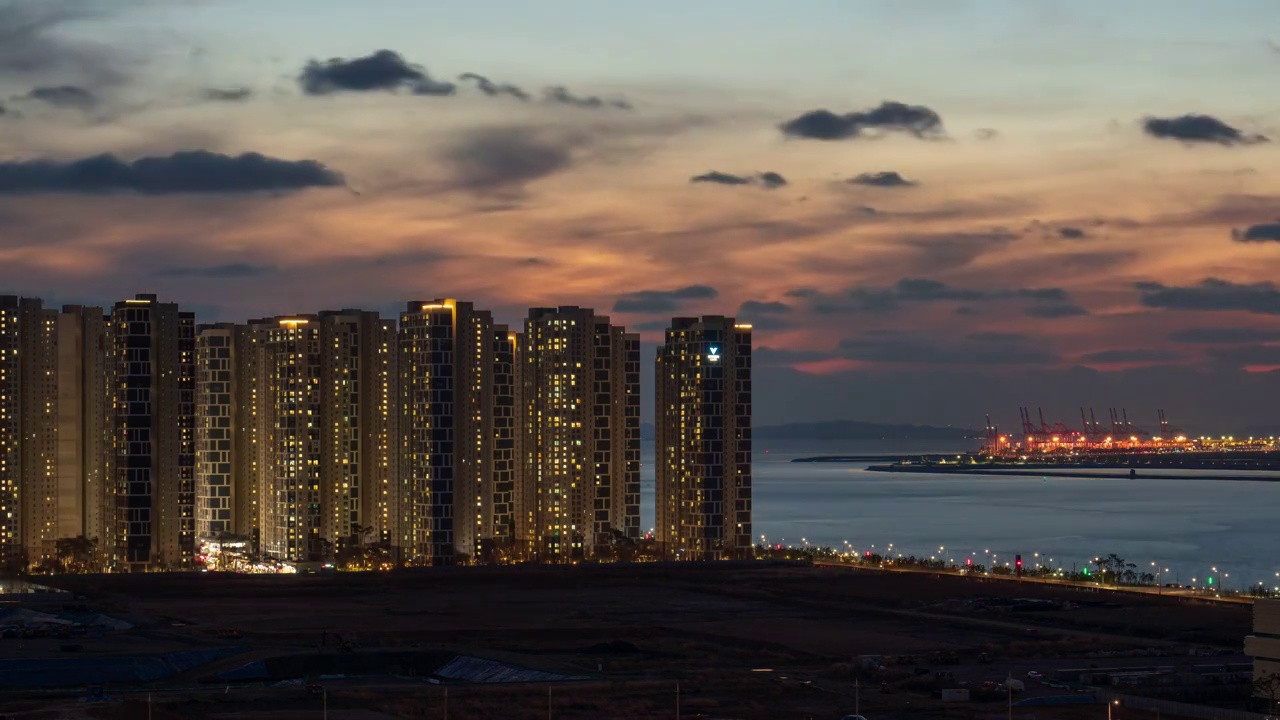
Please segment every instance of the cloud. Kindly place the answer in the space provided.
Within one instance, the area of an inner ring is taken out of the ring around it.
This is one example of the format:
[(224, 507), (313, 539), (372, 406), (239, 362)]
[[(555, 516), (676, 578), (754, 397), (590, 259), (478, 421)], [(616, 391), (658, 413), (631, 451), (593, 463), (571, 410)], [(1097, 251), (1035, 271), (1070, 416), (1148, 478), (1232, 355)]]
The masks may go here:
[(1201, 328), (1190, 328), (1173, 332), (1167, 337), (1170, 341), (1178, 343), (1205, 344), (1242, 344), (1276, 342), (1280, 342), (1280, 329), (1265, 329), (1245, 327), (1203, 327)]
[(855, 184), (885, 188), (904, 187), (912, 187), (918, 185), (918, 182), (906, 179), (896, 171), (886, 171), (871, 173), (862, 173), (846, 181), (851, 184)]
[(208, 88), (202, 91), (201, 96), (206, 100), (218, 102), (237, 102), (246, 100), (252, 97), (254, 91), (247, 87), (232, 87), (230, 88)]
[(626, 110), (632, 110), (633, 106), (624, 99), (604, 99), (597, 96), (576, 96), (564, 86), (553, 86), (544, 89), (544, 101), (588, 109), (599, 109), (610, 108)]
[(793, 312), (793, 308), (785, 303), (774, 301), (759, 301), (749, 300), (742, 303), (738, 312), (742, 315), (768, 315), (789, 314)]
[(36, 87), (21, 98), (41, 102), (57, 107), (78, 109), (84, 111), (91, 110), (99, 104), (99, 100), (97, 96), (87, 89), (75, 86), (66, 85), (60, 86)]
[(1082, 316), (1090, 314), (1087, 310), (1078, 305), (1070, 303), (1060, 303), (1062, 304), (1034, 305), (1025, 309), (1024, 314), (1031, 317), (1046, 319), (1053, 319)]
[(984, 141), (991, 140), (998, 138), (1000, 135), (999, 131), (991, 128), (980, 128), (973, 133), (976, 139)]
[(1001, 230), (989, 232), (921, 234), (904, 237), (899, 241), (902, 245), (919, 251), (920, 257), (916, 260), (915, 271), (920, 272), (938, 272), (967, 266), (980, 257), (992, 252), (1003, 249), (1017, 239), (1017, 235)]
[(1255, 366), (1280, 366), (1280, 346), (1255, 344), (1235, 347), (1217, 347), (1208, 349), (1209, 356), (1216, 362), (1236, 367)]
[(120, 55), (116, 48), (72, 40), (58, 30), (70, 23), (102, 17), (139, 4), (133, 0), (106, 1), (84, 0), (4, 0), (0, 5), (0, 73), (7, 75), (73, 77), (88, 84), (103, 85), (120, 83), (125, 77), (119, 66)]
[(571, 140), (551, 138), (529, 128), (519, 127), (477, 129), (464, 134), (445, 150), (442, 157), (452, 170), (455, 181), (464, 188), (480, 192), (521, 186), (530, 182), (553, 174), (572, 166)]
[(720, 295), (715, 288), (704, 285), (692, 285), (669, 291), (655, 290), (644, 290), (620, 296), (613, 306), (613, 312), (630, 313), (673, 312), (679, 309), (686, 300), (716, 299)]
[(704, 174), (691, 177), (690, 183), (707, 183), (727, 185), (757, 185), (765, 189), (775, 189), (787, 185), (787, 180), (780, 174), (772, 171), (760, 173), (750, 176), (742, 176), (716, 171), (711, 171)]
[(791, 137), (824, 140), (838, 140), (862, 137), (869, 131), (903, 132), (918, 138), (937, 137), (944, 135), (942, 121), (938, 113), (926, 107), (885, 100), (880, 106), (864, 111), (857, 111), (841, 115), (825, 109), (813, 110), (786, 122), (779, 126), (784, 135)]
[(235, 157), (204, 151), (187, 151), (161, 157), (145, 157), (128, 163), (108, 154), (69, 162), (46, 160), (0, 162), (0, 195), (23, 195), (45, 193), (101, 194), (129, 192), (152, 195), (186, 193), (243, 193), (292, 190), (310, 187), (337, 187), (345, 184), (340, 174), (315, 161), (287, 161), (250, 153)]
[(475, 73), (464, 73), (458, 77), (459, 82), (472, 81), (481, 92), (491, 97), (505, 95), (527, 102), (530, 98), (529, 94), (517, 86), (503, 83), (495, 83), (486, 77)]
[(1235, 241), (1244, 243), (1259, 242), (1280, 242), (1280, 223), (1265, 223), (1251, 226), (1242, 231), (1237, 229), (1232, 231), (1232, 236)]
[(253, 277), (271, 273), (276, 271), (275, 266), (265, 265), (257, 265), (243, 262), (204, 267), (175, 267), (164, 270), (159, 274), (177, 277), (185, 277), (227, 279)]
[(1260, 135), (1246, 135), (1237, 129), (1212, 116), (1197, 114), (1189, 114), (1170, 118), (1147, 117), (1143, 121), (1143, 128), (1145, 133), (1155, 138), (1177, 140), (1186, 144), (1203, 143), (1225, 145), (1244, 145), (1268, 142), (1267, 138)]
[(368, 56), (352, 59), (334, 58), (324, 62), (312, 60), (304, 68), (298, 79), (304, 93), (315, 96), (340, 92), (365, 92), (410, 90), (414, 95), (447, 96), (456, 93), (456, 84), (432, 79), (421, 66), (409, 63), (396, 52), (383, 49)]
[(1204, 311), (1240, 311), (1257, 314), (1280, 315), (1280, 291), (1273, 282), (1239, 284), (1217, 278), (1207, 278), (1197, 285), (1187, 286), (1168, 286), (1153, 282), (1142, 282), (1134, 284), (1141, 294), (1140, 301), (1145, 307), (1181, 310)]
[(1084, 239), (1088, 237), (1088, 233), (1082, 228), (1067, 226), (1065, 226), (1058, 229), (1057, 233), (1060, 238), (1067, 239)]
[(738, 317), (761, 330), (771, 330), (791, 327), (793, 323), (794, 308), (784, 302), (748, 300), (742, 303), (738, 310)]
[(841, 341), (839, 345), (840, 353), (848, 359), (879, 363), (908, 363), (932, 365), (974, 365), (1001, 366), (1055, 363), (1058, 358), (1040, 347), (1040, 343), (1030, 336), (1008, 333), (986, 333), (971, 335), (958, 340), (949, 340), (897, 332), (868, 333)]
[(1064, 306), (1070, 304), (1070, 295), (1063, 288), (1005, 288), (983, 289), (957, 288), (936, 280), (924, 278), (902, 278), (890, 287), (858, 286), (836, 294), (828, 294), (806, 288), (789, 291), (786, 296), (807, 301), (821, 314), (848, 312), (886, 313), (898, 310), (905, 304), (920, 304), (944, 302), (987, 302), (1020, 300)]
[(1177, 355), (1166, 350), (1157, 348), (1131, 348), (1127, 349), (1113, 349), (1089, 353), (1080, 358), (1080, 362), (1087, 364), (1111, 364), (1157, 362), (1164, 362), (1175, 361), (1180, 359)]

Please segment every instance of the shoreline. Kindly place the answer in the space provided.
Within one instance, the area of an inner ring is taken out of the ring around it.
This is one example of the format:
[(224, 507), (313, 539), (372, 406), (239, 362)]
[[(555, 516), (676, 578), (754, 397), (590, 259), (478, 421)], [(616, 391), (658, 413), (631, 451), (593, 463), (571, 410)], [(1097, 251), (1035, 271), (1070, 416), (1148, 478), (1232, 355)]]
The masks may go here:
[(1183, 475), (1155, 472), (1139, 472), (1132, 478), (1128, 472), (1138, 468), (1097, 466), (1095, 470), (1115, 470), (1115, 473), (1079, 470), (1065, 470), (1031, 467), (1019, 468), (1013, 467), (965, 469), (961, 466), (915, 465), (886, 465), (871, 465), (864, 469), (874, 472), (955, 475), (1009, 476), (1013, 477), (1035, 475), (1046, 477), (1095, 479), (1215, 480), (1250, 482), (1280, 482), (1280, 473), (1273, 475), (1233, 475), (1209, 474), (1213, 470), (1206, 468), (1203, 475)]

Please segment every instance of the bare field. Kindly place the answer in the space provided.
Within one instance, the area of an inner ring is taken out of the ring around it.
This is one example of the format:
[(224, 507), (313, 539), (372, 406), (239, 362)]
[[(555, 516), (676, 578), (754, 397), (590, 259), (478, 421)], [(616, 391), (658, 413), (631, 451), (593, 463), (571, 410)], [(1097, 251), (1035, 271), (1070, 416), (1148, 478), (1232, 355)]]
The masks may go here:
[[(291, 668), (324, 686), (332, 718), (443, 717), (446, 687), (416, 679), (453, 654), (473, 655), (536, 670), (590, 677), (591, 681), (551, 685), (551, 718), (674, 718), (679, 683), (683, 718), (836, 718), (853, 711), (855, 678), (863, 713), (871, 717), (985, 717), (1005, 709), (979, 704), (944, 707), (924, 690), (894, 674), (854, 673), (858, 655), (918, 656), (911, 664), (935, 669), (945, 664), (981, 679), (1001, 679), (1032, 664), (1084, 666), (1092, 652), (1158, 648), (1184, 656), (1192, 644), (1238, 651), (1251, 623), (1251, 608), (1040, 585), (755, 563), (432, 569), (389, 573), (303, 576), (229, 576), (206, 574), (59, 577), (50, 582), (86, 598), (76, 602), (134, 623), (135, 629), (84, 641), (77, 656), (142, 654), (234, 644), (247, 650), (151, 686), (153, 718), (316, 718), (325, 699), (303, 687), (209, 681), (212, 677), (255, 659), (275, 668)], [(449, 685), (450, 718), (547, 718), (547, 684), (537, 685)], [(0, 656), (63, 657), (55, 640), (0, 641)], [(95, 718), (135, 717), (139, 695), (122, 693), (123, 702), (78, 706), (74, 713)], [(53, 713), (65, 700), (22, 698), (11, 692), (6, 712)], [(997, 599), (1028, 598), (1060, 601), (1063, 609), (1020, 613)], [(1095, 707), (1035, 711), (1036, 718), (1095, 716)], [(346, 678), (314, 679), (327, 668)], [(889, 694), (879, 693), (881, 680), (892, 680)], [(1060, 691), (1029, 687), (1028, 694)]]

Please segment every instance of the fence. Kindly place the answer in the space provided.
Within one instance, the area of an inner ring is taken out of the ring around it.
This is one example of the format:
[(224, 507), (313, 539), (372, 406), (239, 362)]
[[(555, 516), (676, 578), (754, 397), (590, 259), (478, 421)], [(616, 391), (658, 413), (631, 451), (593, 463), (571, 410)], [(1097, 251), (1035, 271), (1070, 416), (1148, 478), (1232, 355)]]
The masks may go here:
[(1234, 710), (1145, 697), (1123, 695), (1099, 690), (1095, 695), (1099, 703), (1117, 702), (1119, 707), (1154, 712), (1164, 715), (1199, 720), (1275, 720), (1269, 716), (1241, 710)]

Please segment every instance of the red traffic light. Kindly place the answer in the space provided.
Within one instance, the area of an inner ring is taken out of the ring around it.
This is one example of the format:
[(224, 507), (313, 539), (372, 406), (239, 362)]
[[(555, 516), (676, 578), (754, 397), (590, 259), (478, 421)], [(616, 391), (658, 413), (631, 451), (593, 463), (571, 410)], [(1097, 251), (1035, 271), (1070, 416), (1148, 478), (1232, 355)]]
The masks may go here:
[(965, 563), (966, 567), (972, 567), (973, 563), (972, 557), (968, 557), (967, 559), (966, 557)]
[(1021, 569), (1023, 565), (1022, 559), (1020, 555), (1017, 555), (1015, 560), (1016, 568)]
[(868, 551), (865, 551), (865, 556), (866, 558), (870, 558), (872, 555), (871, 551), (870, 550), (866, 550)]

